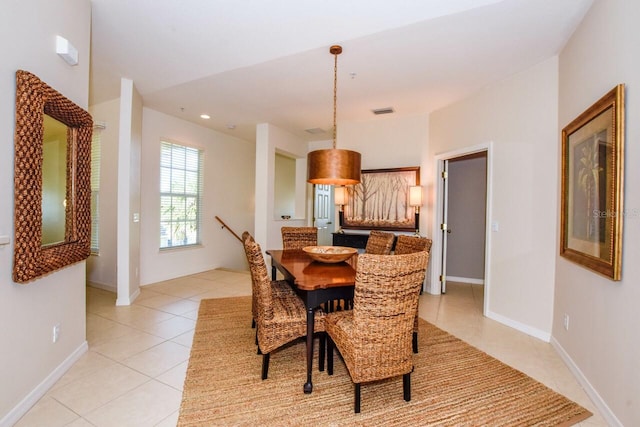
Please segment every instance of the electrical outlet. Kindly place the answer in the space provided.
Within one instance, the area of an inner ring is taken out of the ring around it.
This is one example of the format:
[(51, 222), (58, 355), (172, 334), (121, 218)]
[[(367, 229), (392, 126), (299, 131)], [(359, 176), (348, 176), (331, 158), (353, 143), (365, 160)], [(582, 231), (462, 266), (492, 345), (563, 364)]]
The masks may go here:
[(60, 324), (56, 324), (53, 328), (53, 332), (52, 339), (53, 343), (55, 343), (58, 341), (60, 334)]
[(568, 314), (564, 314), (563, 322), (564, 328), (564, 329), (568, 331), (569, 329), (569, 316)]

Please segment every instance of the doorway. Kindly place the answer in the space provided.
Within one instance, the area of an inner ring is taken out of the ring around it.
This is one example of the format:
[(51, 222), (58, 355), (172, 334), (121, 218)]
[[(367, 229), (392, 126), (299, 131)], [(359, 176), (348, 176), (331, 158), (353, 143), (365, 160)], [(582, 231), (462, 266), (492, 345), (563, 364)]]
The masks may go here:
[(484, 310), (485, 314), (489, 306), (489, 241), (491, 174), (491, 143), (445, 153), (436, 157), (438, 173), (437, 177), (438, 181), (433, 226), (434, 246), (433, 255), (434, 265), (431, 278), (430, 293), (439, 294), (446, 294), (447, 281), (469, 283), (473, 285), (484, 285)]
[(332, 202), (333, 198), (333, 188), (331, 185), (321, 184), (316, 184), (314, 187), (314, 201), (313, 214), (314, 220), (313, 225), (318, 228), (318, 245), (325, 246), (332, 245), (332, 236), (334, 217), (335, 217), (334, 206)]

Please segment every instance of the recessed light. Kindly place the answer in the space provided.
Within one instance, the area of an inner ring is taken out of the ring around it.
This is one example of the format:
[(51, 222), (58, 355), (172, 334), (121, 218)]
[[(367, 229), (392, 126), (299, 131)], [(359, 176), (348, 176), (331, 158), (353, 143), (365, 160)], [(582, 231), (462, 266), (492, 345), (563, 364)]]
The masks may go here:
[(201, 113), (200, 118), (205, 119), (210, 119), (210, 116), (206, 114), (202, 114)]

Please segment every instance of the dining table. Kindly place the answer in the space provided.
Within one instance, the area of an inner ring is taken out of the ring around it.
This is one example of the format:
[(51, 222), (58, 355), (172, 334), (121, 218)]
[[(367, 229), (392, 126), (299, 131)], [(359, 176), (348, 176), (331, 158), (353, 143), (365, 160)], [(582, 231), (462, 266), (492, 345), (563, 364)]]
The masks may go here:
[(292, 250), (269, 250), (265, 253), (271, 256), (272, 278), (276, 279), (277, 271), (281, 272), (284, 277), (304, 303), (307, 313), (306, 357), (307, 361), (307, 379), (303, 387), (304, 393), (311, 393), (313, 389), (312, 378), (313, 352), (314, 311), (321, 305), (330, 301), (341, 299), (349, 300), (353, 299), (355, 284), (357, 253), (346, 261), (335, 263), (326, 263), (313, 260), (307, 253), (300, 249)]

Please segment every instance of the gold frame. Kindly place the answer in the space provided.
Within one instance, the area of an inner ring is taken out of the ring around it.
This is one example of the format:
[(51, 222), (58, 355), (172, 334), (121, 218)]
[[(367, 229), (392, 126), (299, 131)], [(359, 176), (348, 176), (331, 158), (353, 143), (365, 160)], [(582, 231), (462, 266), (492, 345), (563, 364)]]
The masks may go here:
[[(26, 283), (38, 277), (87, 258), (90, 254), (91, 202), (90, 174), (93, 121), (89, 113), (46, 84), (33, 74), (19, 69), (16, 73), (16, 111), (14, 169), (14, 255), (13, 280), (18, 283)], [(65, 238), (62, 243), (42, 246), (42, 174), (44, 113), (67, 125), (67, 203), (65, 215)]]
[(624, 84), (619, 84), (569, 124), (562, 131), (562, 153), (561, 224), (560, 255), (570, 260), (616, 281), (621, 279), (622, 246), (624, 207), (623, 203), (624, 151)]

